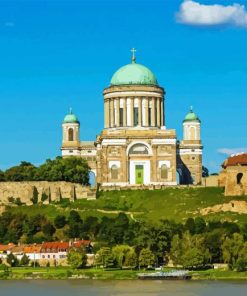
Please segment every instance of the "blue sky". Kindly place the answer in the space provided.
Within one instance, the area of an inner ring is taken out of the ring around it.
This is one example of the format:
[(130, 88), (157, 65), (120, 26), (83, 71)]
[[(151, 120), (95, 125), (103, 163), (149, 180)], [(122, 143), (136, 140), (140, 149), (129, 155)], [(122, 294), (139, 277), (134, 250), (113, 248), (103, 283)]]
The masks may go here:
[[(184, 4), (182, 0), (120, 0), (116, 1), (74, 0), (0, 0), (0, 140), (0, 169), (5, 169), (23, 160), (38, 164), (42, 163), (45, 159), (60, 155), (61, 135), (61, 123), (70, 106), (81, 120), (81, 140), (94, 140), (103, 128), (103, 88), (108, 86), (112, 75), (121, 66), (130, 62), (132, 46), (137, 48), (137, 61), (149, 67), (156, 75), (160, 85), (166, 88), (166, 123), (168, 128), (175, 128), (178, 134), (178, 138), (182, 138), (182, 121), (192, 104), (202, 121), (202, 138), (204, 145), (204, 163), (212, 172), (219, 171), (219, 166), (227, 155), (221, 152), (247, 151), (246, 122), (247, 96), (247, 24), (246, 9), (241, 6), (233, 7), (233, 2), (243, 5), (246, 1), (200, 0)], [(197, 11), (190, 14), (195, 5)], [(219, 8), (220, 13), (213, 13)], [(211, 6), (217, 3), (220, 7)], [(214, 15), (222, 17), (215, 19)], [(196, 14), (196, 20), (192, 17)]]

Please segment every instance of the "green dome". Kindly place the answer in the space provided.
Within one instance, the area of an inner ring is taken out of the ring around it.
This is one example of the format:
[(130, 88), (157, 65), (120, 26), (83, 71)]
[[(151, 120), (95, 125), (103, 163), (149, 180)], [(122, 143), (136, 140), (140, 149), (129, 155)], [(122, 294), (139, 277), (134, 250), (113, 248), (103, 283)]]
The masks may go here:
[(69, 114), (66, 115), (63, 122), (66, 123), (79, 123), (79, 121), (77, 117), (73, 114), (72, 109), (71, 109)]
[(146, 67), (140, 64), (135, 63), (133, 60), (132, 64), (128, 64), (122, 67), (117, 71), (116, 71), (111, 80), (111, 85), (158, 85), (157, 79), (156, 78), (152, 71), (150, 70)]
[(191, 107), (190, 111), (186, 116), (184, 120), (184, 122), (189, 121), (196, 121), (200, 122), (200, 120), (198, 116), (193, 112), (193, 108)]

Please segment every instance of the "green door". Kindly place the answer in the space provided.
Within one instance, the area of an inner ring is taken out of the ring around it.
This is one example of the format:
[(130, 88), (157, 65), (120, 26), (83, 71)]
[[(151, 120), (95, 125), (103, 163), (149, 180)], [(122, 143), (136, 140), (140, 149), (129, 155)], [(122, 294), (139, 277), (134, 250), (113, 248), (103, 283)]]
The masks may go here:
[(143, 184), (144, 182), (144, 169), (143, 165), (136, 165), (135, 170), (136, 184)]

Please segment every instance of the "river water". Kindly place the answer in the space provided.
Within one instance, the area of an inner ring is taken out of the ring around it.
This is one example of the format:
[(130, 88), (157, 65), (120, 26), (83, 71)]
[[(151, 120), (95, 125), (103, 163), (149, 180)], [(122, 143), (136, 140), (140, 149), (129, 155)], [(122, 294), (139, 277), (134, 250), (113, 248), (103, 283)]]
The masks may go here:
[(136, 280), (129, 281), (127, 280), (117, 281), (83, 280), (43, 281), (36, 280), (38, 281), (0, 281), (0, 296), (83, 296), (129, 296), (133, 295), (138, 296), (151, 296), (168, 295), (177, 296), (181, 295), (186, 296), (204, 296), (208, 295), (213, 296), (238, 296), (247, 295), (247, 281), (186, 281), (141, 281)]

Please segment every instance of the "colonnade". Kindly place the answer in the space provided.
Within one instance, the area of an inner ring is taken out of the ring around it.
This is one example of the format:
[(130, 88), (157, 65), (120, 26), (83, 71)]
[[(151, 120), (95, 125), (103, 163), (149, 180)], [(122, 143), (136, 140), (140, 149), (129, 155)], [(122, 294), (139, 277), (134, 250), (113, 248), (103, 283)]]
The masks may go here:
[(137, 97), (115, 98), (105, 98), (104, 107), (104, 124), (105, 128), (130, 127), (138, 126), (147, 127), (159, 127), (164, 126), (164, 101), (163, 97)]

